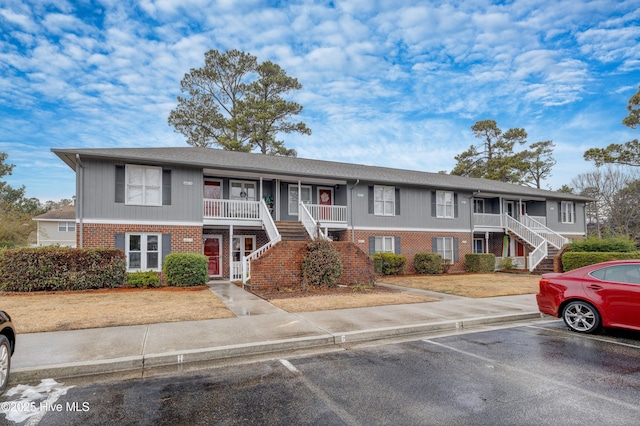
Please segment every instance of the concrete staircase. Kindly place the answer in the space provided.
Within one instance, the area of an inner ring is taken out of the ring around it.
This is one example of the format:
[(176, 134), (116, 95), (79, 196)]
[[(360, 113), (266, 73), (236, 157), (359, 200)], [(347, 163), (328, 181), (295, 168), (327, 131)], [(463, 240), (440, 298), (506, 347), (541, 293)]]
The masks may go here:
[(276, 221), (275, 224), (281, 236), (281, 241), (309, 241), (310, 238), (304, 226), (301, 222), (280, 221)]

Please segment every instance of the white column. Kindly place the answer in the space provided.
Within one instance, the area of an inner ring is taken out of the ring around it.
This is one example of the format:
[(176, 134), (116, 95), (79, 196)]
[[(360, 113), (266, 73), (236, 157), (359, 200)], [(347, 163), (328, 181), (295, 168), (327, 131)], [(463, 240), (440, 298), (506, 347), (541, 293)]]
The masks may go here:
[(229, 255), (228, 253), (229, 260), (229, 275), (231, 281), (233, 278), (233, 225), (229, 225)]

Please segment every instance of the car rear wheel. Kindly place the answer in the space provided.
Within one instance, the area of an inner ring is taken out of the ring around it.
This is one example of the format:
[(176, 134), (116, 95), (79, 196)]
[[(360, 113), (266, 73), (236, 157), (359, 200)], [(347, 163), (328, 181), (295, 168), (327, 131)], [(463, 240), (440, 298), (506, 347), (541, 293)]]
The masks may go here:
[(11, 348), (9, 340), (4, 335), (0, 335), (0, 395), (4, 392), (6, 388), (8, 383), (10, 370), (11, 356)]
[(573, 301), (566, 305), (563, 311), (563, 319), (566, 324), (571, 330), (584, 333), (591, 333), (598, 329), (600, 325), (600, 316), (597, 310), (590, 303), (579, 301)]

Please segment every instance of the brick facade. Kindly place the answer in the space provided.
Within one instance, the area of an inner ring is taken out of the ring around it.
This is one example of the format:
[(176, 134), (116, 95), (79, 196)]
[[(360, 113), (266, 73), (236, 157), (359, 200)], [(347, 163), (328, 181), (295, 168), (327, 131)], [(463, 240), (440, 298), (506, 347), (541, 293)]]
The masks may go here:
[[(303, 260), (307, 252), (307, 241), (282, 241), (274, 246), (258, 259), (253, 261), (251, 265), (251, 286), (253, 289), (299, 287), (301, 282), (301, 268)], [(355, 245), (349, 242), (334, 242), (334, 247), (339, 251), (343, 266), (343, 273), (339, 280), (339, 284), (346, 285), (360, 284), (373, 282), (375, 278), (373, 263), (369, 256)]]
[[(425, 252), (429, 253), (433, 252), (432, 242), (432, 238), (437, 237), (451, 237), (458, 238), (458, 247), (459, 261), (452, 264), (450, 272), (465, 272), (465, 255), (472, 253), (472, 237), (469, 232), (451, 233), (452, 232), (442, 233), (413, 231), (355, 230), (355, 244), (365, 253), (369, 254), (369, 237), (400, 237), (400, 254), (404, 255), (407, 259), (407, 265), (405, 269), (405, 273), (410, 274), (416, 273), (413, 264), (413, 260), (416, 254)], [(343, 231), (337, 235), (340, 241), (351, 241), (351, 231)]]
[[(83, 239), (82, 246), (86, 248), (115, 247), (115, 242), (116, 234), (129, 233), (150, 233), (171, 234), (171, 252), (178, 252), (202, 253), (202, 228), (198, 226), (149, 225), (141, 224), (97, 224), (85, 223), (83, 226)], [(76, 229), (77, 246), (80, 247), (80, 230)]]

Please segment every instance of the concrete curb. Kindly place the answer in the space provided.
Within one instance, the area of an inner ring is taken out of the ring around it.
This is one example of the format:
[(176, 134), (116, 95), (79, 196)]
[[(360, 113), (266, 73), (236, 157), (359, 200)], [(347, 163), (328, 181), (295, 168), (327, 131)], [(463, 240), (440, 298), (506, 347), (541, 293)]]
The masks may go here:
[(477, 326), (529, 320), (543, 318), (539, 312), (526, 312), (528, 313), (509, 314), (468, 319), (426, 323), (329, 334), (300, 338), (249, 343), (208, 348), (196, 349), (101, 360), (32, 367), (12, 370), (11, 375), (11, 382), (25, 382), (49, 378), (59, 379), (95, 376), (116, 376), (120, 378), (142, 377), (151, 370), (181, 371), (185, 370), (197, 370), (199, 366), (206, 367), (222, 361), (237, 357), (250, 358), (254, 356), (284, 352), (326, 349), (340, 350), (342, 345), (351, 342), (363, 342), (425, 334), (442, 331), (462, 329)]

